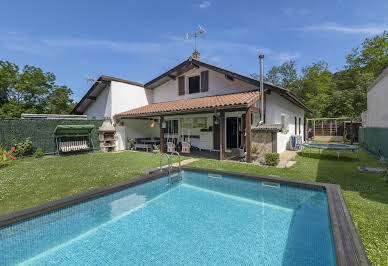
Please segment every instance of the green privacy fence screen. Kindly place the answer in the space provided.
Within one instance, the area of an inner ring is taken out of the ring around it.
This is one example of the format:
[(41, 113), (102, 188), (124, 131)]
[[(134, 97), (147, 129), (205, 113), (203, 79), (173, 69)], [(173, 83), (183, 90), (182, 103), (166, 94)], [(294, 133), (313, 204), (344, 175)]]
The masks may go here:
[(388, 128), (359, 128), (359, 143), (366, 149), (372, 153), (376, 155), (385, 156), (383, 157), (388, 158)]
[(37, 119), (0, 119), (0, 142), (6, 149), (10, 149), (12, 145), (12, 139), (15, 138), (20, 141), (30, 137), (33, 144), (34, 150), (39, 147), (43, 150), (44, 153), (52, 153), (56, 151), (56, 146), (54, 132), (57, 125), (85, 125), (92, 124), (95, 126), (91, 133), (91, 137), (95, 148), (99, 148), (98, 129), (102, 124), (103, 120), (71, 120)]

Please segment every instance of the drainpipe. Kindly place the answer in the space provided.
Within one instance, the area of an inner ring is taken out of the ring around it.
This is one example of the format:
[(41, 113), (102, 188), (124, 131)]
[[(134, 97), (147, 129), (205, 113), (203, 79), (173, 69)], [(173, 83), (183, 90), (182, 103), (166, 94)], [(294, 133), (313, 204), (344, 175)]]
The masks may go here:
[(264, 88), (263, 79), (264, 74), (263, 65), (264, 55), (262, 54), (263, 55), (259, 55), (260, 63), (260, 83), (261, 101), (260, 118), (260, 122), (258, 123), (263, 124), (264, 122)]

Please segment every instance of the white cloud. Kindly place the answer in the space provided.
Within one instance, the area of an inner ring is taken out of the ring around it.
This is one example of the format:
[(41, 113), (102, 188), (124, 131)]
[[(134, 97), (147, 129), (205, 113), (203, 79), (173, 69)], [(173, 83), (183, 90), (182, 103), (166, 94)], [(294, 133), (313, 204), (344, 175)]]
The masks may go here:
[(304, 28), (303, 29), (303, 30), (310, 31), (331, 31), (343, 33), (348, 34), (372, 34), (370, 35), (378, 34), (382, 33), (384, 30), (388, 30), (388, 25), (372, 25), (350, 26), (345, 26), (333, 23), (327, 23), (329, 24), (324, 24), (313, 26), (308, 26)]
[(204, 0), (206, 1), (201, 2), (199, 6), (199, 7), (203, 9), (206, 8), (210, 7), (211, 3), (212, 2), (208, 1)]

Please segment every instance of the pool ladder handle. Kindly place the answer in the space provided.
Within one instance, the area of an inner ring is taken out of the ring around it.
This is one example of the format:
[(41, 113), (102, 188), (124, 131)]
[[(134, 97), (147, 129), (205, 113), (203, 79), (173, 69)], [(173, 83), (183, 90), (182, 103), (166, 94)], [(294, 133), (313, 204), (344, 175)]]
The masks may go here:
[(161, 173), (163, 170), (163, 166), (162, 162), (163, 156), (166, 156), (168, 161), (168, 172), (170, 176), (171, 172), (171, 168), (172, 168), (170, 160), (170, 156), (166, 153), (162, 153), (161, 155), (160, 153), (160, 169)]
[(171, 162), (170, 163), (171, 168), (172, 168), (173, 156), (174, 154), (178, 156), (178, 160), (179, 166), (178, 168), (180, 172), (181, 170), (181, 158), (179, 152), (175, 151), (173, 151), (172, 153), (171, 151), (170, 158)]
[(160, 154), (160, 171), (162, 171), (163, 170), (162, 163), (163, 156), (167, 156), (168, 162), (168, 171), (169, 175), (171, 174), (171, 170), (173, 166), (172, 167), (172, 162), (173, 156), (174, 154), (178, 156), (179, 170), (179, 171), (183, 170), (181, 168), (181, 158), (179, 152), (175, 151), (172, 151), (170, 155), (166, 153), (164, 153)]

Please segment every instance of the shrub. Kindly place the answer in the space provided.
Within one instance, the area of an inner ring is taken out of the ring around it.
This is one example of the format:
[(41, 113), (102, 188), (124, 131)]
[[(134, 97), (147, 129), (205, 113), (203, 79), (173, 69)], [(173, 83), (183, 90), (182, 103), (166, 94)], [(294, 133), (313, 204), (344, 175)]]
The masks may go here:
[(19, 141), (15, 139), (12, 140), (12, 143), (15, 148), (15, 153), (17, 157), (22, 157), (26, 155), (31, 155), (33, 151), (33, 146), (32, 142), (30, 138), (28, 138), (24, 141), (17, 142)]
[(154, 151), (155, 150), (159, 150), (160, 146), (155, 144), (153, 146)]
[(272, 166), (277, 166), (279, 162), (279, 154), (275, 152), (269, 152), (271, 153), (266, 153), (265, 156), (265, 161), (267, 165)]
[(38, 148), (37, 149), (34, 154), (35, 159), (36, 158), (40, 158), (44, 156), (44, 154), (41, 148), (40, 147)]
[(255, 143), (252, 145), (251, 151), (254, 155), (255, 154), (259, 151), (259, 145)]

